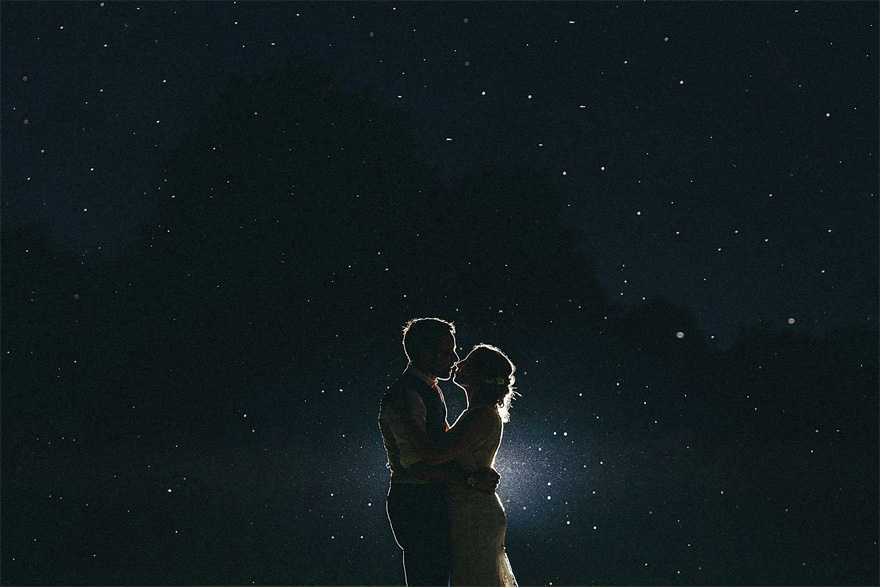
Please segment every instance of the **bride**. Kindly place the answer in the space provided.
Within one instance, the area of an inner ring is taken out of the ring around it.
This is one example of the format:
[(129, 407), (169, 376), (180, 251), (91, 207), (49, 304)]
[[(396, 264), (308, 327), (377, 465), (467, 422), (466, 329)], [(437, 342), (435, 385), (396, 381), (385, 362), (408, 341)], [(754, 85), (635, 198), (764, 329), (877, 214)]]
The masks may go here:
[[(468, 406), (447, 433), (429, 463), (433, 465), (452, 460), (469, 472), (492, 466), (502, 437), (503, 425), (509, 418), (508, 412), (513, 395), (515, 366), (501, 350), (491, 345), (479, 344), (458, 364), (453, 381), (467, 393)], [(489, 494), (463, 487), (450, 487), (451, 585), (473, 585), (513, 587), (517, 584), (505, 551), (506, 518), (501, 502), (496, 493)]]

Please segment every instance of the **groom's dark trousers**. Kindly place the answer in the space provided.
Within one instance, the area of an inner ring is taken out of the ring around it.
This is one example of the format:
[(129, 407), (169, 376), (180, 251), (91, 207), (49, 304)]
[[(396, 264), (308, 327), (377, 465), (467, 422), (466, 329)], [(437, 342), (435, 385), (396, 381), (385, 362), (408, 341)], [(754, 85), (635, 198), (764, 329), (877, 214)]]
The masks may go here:
[(403, 553), (405, 576), (407, 586), (447, 586), (449, 582), (450, 552), (449, 539), (448, 492), (444, 485), (435, 483), (425, 484), (399, 484), (391, 483), (386, 503), (386, 509), (395, 539)]

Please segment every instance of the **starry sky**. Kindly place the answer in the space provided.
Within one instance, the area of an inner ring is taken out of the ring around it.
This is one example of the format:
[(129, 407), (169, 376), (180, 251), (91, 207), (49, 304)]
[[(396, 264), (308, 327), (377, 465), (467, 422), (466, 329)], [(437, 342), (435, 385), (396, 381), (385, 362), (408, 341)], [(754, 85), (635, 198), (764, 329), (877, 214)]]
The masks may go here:
[[(417, 314), (455, 319), (463, 351), (480, 341), (501, 345), (517, 365), (520, 391), (498, 460), (511, 563), (522, 584), (870, 584), (877, 577), (878, 5), (870, 2), (660, 3), (329, 3), (2, 2), (2, 18), (2, 361), (2, 575), (4, 584), (401, 584), (400, 556), (383, 516), (387, 474), (375, 420), (380, 394), (405, 365), (398, 341), (401, 324)], [(445, 384), (451, 420), (464, 408), (464, 396)]]

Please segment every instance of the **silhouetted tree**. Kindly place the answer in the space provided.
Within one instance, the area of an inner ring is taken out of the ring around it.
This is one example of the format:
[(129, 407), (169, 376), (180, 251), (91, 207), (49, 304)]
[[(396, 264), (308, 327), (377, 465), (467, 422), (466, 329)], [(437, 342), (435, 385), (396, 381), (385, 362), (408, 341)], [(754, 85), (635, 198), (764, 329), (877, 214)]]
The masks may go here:
[[(490, 170), (443, 190), (436, 174), (417, 158), (404, 113), (379, 107), (367, 93), (348, 95), (332, 90), (329, 73), (310, 63), (296, 61), (259, 80), (235, 79), (221, 95), (204, 124), (185, 139), (168, 163), (162, 224), (151, 238), (162, 256), (164, 277), (158, 285), (171, 316), (177, 307), (203, 309), (177, 319), (204, 334), (211, 332), (209, 321), (221, 321), (240, 334), (257, 330), (268, 351), (291, 348), (293, 331), (313, 340), (334, 337), (340, 332), (368, 334), (382, 321), (402, 322), (410, 314), (457, 314), (494, 322), (505, 319), (531, 324), (544, 321), (569, 304), (594, 322), (603, 298), (591, 263), (578, 251), (575, 235), (560, 222), (555, 187), (535, 173), (506, 176)], [(251, 344), (253, 335), (238, 338)]]

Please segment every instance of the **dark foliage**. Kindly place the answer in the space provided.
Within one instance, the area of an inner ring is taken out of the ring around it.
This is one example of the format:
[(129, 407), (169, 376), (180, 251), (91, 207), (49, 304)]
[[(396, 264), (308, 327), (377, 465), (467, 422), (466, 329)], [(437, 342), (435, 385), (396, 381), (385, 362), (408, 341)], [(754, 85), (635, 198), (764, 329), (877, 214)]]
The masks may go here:
[[(416, 157), (403, 114), (379, 107), (367, 94), (349, 95), (333, 90), (328, 73), (309, 63), (294, 63), (263, 79), (234, 79), (196, 132), (185, 138), (168, 162), (161, 225), (146, 231), (137, 256), (94, 268), (55, 253), (37, 227), (3, 232), (2, 556), (7, 557), (37, 527), (53, 527), (59, 541), (44, 548), (48, 565), (3, 578), (4, 584), (203, 583), (350, 581), (359, 574), (331, 576), (317, 555), (298, 562), (289, 552), (311, 548), (308, 501), (334, 479), (330, 471), (316, 470), (306, 454), (362, 459), (331, 444), (351, 423), (351, 401), (329, 394), (308, 404), (310, 422), (287, 425), (302, 414), (305, 389), (372, 385), (353, 404), (370, 413), (357, 421), (373, 427), (373, 398), (385, 381), (363, 375), (399, 359), (398, 327), (415, 314), (454, 318), (468, 340), (498, 343), (520, 364), (520, 389), (545, 389), (519, 408), (525, 421), (582, 425), (599, 445), (614, 446), (631, 471), (652, 472), (619, 488), (620, 518), (631, 535), (664, 538), (628, 506), (646, 493), (697, 520), (688, 534), (705, 537), (700, 556), (715, 563), (706, 584), (736, 575), (741, 583), (866, 583), (876, 566), (877, 479), (877, 333), (847, 330), (817, 340), (764, 329), (744, 332), (730, 352), (711, 350), (686, 308), (661, 300), (626, 311), (610, 307), (590, 260), (579, 251), (577, 234), (563, 224), (554, 182), (535, 173), (484, 169), (448, 188)], [(123, 487), (143, 498), (141, 509), (124, 516), (111, 506), (120, 489), (106, 489), (110, 505), (96, 511), (48, 515), (41, 501), (60, 483), (83, 501), (132, 464), (143, 470)], [(614, 569), (594, 575), (595, 582), (650, 583), (652, 574), (621, 559), (615, 544), (595, 545), (590, 565)], [(590, 575), (579, 559), (588, 533), (568, 547), (533, 545), (535, 556), (575, 583)], [(203, 473), (156, 509), (150, 496), (167, 482), (149, 467), (161, 461), (196, 464)], [(822, 575), (797, 575), (773, 565), (778, 548), (795, 548), (799, 556), (828, 558)], [(739, 494), (749, 515), (705, 499), (718, 483)], [(366, 556), (364, 575), (377, 582), (395, 581), (397, 570)], [(767, 501), (812, 511), (781, 524), (775, 512), (760, 520)], [(262, 414), (269, 434), (255, 440), (242, 416), (243, 406)], [(824, 471), (809, 463), (809, 448), (833, 452), (840, 465)], [(167, 537), (171, 522), (196, 536), (181, 553)], [(306, 529), (301, 545), (280, 538), (291, 523)], [(566, 386), (573, 382), (587, 393), (591, 408), (586, 411)], [(243, 530), (268, 504), (262, 532)], [(95, 549), (110, 563), (94, 568), (82, 562)], [(587, 428), (588, 411), (604, 416)], [(188, 447), (184, 458), (172, 449), (179, 443)], [(642, 543), (630, 540), (634, 560)]]

